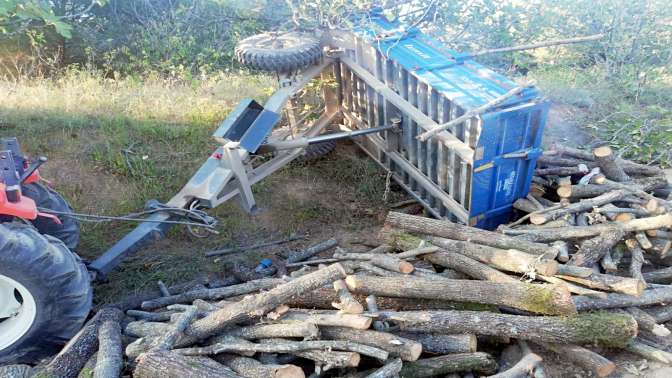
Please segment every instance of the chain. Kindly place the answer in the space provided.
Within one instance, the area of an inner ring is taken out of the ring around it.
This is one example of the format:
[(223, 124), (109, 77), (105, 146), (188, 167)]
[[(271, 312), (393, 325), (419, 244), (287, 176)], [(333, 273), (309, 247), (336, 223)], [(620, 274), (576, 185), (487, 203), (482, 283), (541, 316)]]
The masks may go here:
[(391, 182), (392, 172), (393, 171), (389, 170), (387, 172), (385, 184), (385, 190), (382, 198), (385, 204), (386, 202), (387, 204), (390, 191)]

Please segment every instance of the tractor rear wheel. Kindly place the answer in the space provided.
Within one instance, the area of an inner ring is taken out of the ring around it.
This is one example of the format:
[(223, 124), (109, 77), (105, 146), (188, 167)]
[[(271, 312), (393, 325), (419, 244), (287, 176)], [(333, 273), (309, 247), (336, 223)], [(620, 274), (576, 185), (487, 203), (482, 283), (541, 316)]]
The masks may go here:
[(92, 306), (92, 290), (88, 271), (77, 255), (68, 250), (64, 243), (54, 237), (39, 234), (32, 226), (18, 223), (2, 223), (0, 227), (0, 365), (8, 363), (34, 362), (43, 357), (57, 351), (59, 347), (77, 333), (86, 319)]
[[(39, 217), (32, 221), (33, 226), (42, 234), (50, 235), (62, 240), (70, 250), (75, 251), (78, 245), (80, 236), (80, 224), (76, 219), (68, 216), (58, 215), (61, 225), (57, 224), (51, 219), (44, 217)], [(72, 213), (73, 209), (65, 199), (58, 193), (52, 189), (41, 183), (34, 183), (22, 186), (22, 194), (34, 200), (37, 207), (51, 210), (67, 214)]]
[(318, 63), (323, 55), (319, 40), (309, 34), (294, 32), (288, 33), (265, 33), (256, 35), (243, 39), (236, 45), (235, 53), (240, 63), (250, 68), (268, 71), (289, 72)]

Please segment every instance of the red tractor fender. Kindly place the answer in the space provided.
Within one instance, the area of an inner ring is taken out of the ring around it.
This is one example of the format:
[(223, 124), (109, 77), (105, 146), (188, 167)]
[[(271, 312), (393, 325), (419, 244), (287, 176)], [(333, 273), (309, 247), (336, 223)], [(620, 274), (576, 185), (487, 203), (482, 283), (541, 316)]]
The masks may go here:
[(0, 183), (0, 214), (5, 215), (13, 216), (29, 220), (37, 219), (38, 213), (35, 202), (31, 198), (21, 195), (17, 202), (10, 202), (7, 197), (6, 192), (6, 186), (4, 183)]

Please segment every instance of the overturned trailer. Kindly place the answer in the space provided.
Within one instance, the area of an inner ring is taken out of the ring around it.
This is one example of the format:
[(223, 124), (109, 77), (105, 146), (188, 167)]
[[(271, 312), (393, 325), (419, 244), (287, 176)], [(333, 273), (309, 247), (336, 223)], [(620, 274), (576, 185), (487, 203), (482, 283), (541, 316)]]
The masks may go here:
[[(278, 71), (279, 88), (262, 106), (253, 100), (243, 100), (212, 135), (220, 144), (179, 193), (166, 203), (166, 209), (212, 208), (237, 196), (245, 210), (252, 211), (257, 207), (250, 187), (300, 156), (308, 146), (350, 136), (372, 158), (390, 173), (391, 177), (434, 216), (488, 229), (510, 220), (513, 201), (527, 195), (549, 106), (536, 88), (524, 87), (473, 61), (469, 55), (446, 49), (416, 28), (389, 21), (380, 15), (368, 15), (366, 25), (352, 30), (331, 30), (323, 32), (320, 40), (297, 33), (259, 35), (243, 40), (236, 51), (241, 62), (255, 68)], [(167, 210), (155, 213), (88, 266), (101, 277), (113, 269), (124, 257), (162, 235), (171, 224), (164, 222), (179, 216), (179, 212)], [(287, 127), (276, 127), (287, 104), (291, 104), (295, 95), (314, 79), (327, 80), (335, 85), (322, 85), (323, 106), (319, 117), (294, 117), (290, 109)], [(274, 156), (259, 165), (252, 164), (251, 156), (272, 151)], [(340, 124), (341, 132), (324, 134), (325, 130), (334, 123)], [(475, 116), (469, 116), (474, 109), (482, 109)]]

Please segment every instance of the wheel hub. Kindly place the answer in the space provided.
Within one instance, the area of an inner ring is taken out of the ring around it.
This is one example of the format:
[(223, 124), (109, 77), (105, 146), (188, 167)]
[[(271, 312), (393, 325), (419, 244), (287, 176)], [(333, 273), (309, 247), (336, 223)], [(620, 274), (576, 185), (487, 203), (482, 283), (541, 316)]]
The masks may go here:
[(4, 275), (0, 275), (0, 350), (7, 348), (13, 344), (29, 331), (36, 317), (36, 304), (34, 298), (26, 288), (20, 283)]

